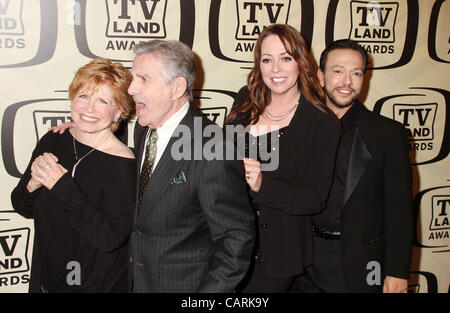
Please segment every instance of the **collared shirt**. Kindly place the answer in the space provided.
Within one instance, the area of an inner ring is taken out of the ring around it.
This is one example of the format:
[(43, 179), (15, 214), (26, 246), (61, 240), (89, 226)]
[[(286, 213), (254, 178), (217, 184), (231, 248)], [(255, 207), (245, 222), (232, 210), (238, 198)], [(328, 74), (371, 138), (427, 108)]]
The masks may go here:
[(325, 210), (320, 213), (319, 215), (313, 216), (313, 225), (322, 226), (332, 231), (342, 231), (342, 214), (345, 188), (348, 171), (349, 160), (351, 154), (352, 144), (354, 139), (356, 122), (358, 119), (359, 112), (356, 106), (353, 105), (340, 120), (341, 124), (341, 133), (339, 146), (337, 154), (335, 172), (332, 186)]
[[(157, 150), (154, 164), (152, 169), (155, 169), (172, 135), (176, 128), (187, 113), (189, 106), (189, 102), (187, 102), (161, 126), (157, 130), (158, 139), (157, 142)], [(149, 128), (145, 139), (144, 148), (149, 139), (150, 135), (150, 128)], [(142, 160), (140, 166), (141, 170), (144, 161), (145, 155), (145, 148), (143, 151)]]

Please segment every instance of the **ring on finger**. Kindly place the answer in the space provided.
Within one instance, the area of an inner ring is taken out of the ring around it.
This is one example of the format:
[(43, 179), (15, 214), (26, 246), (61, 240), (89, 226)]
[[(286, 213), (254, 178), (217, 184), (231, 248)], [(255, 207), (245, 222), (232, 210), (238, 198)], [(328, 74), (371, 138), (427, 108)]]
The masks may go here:
[(248, 179), (250, 178), (250, 175), (247, 171), (245, 174), (245, 178)]
[(51, 166), (47, 163), (43, 165), (42, 168), (47, 169), (49, 169)]

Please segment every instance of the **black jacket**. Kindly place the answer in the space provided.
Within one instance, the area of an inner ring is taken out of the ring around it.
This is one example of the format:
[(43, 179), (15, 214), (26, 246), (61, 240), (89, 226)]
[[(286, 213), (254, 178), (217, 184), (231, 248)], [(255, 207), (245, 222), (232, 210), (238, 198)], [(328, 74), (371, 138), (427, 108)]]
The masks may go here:
[[(260, 231), (260, 248), (262, 255), (264, 267), (267, 275), (276, 278), (292, 276), (302, 273), (305, 266), (312, 264), (312, 248), (311, 215), (319, 213), (325, 206), (331, 185), (333, 176), (334, 166), (340, 131), (339, 122), (337, 118), (321, 111), (314, 106), (302, 96), (299, 105), (279, 146), (279, 166), (275, 171), (263, 172), (261, 189), (256, 193), (250, 191), (253, 204), (258, 206), (260, 213), (259, 217)], [(233, 110), (238, 108), (246, 95), (245, 86), (239, 93), (233, 106)], [(232, 124), (245, 124), (245, 120), (249, 116), (238, 116)]]
[[(349, 165), (344, 198), (342, 244), (343, 244), (345, 277), (348, 291), (352, 292), (363, 291), (381, 291), (384, 275), (407, 279), (409, 275), (414, 234), (414, 219), (412, 201), (412, 175), (408, 151), (409, 147), (406, 132), (401, 124), (385, 117), (376, 114), (366, 109), (360, 102), (355, 103), (359, 112)], [(379, 263), (381, 271), (380, 275), (381, 279), (380, 285), (371, 285), (367, 283), (367, 278)]]

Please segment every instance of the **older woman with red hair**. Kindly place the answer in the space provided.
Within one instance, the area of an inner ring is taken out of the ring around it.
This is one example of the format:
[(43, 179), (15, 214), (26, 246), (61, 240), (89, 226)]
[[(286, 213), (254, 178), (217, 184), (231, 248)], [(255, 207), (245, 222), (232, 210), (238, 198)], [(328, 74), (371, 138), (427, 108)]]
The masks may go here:
[(127, 242), (131, 226), (136, 184), (135, 158), (133, 152), (113, 134), (120, 122), (132, 118), (135, 113), (135, 105), (127, 90), (132, 78), (128, 70), (120, 64), (99, 58), (92, 61), (78, 70), (69, 88), (69, 97), (71, 101), (71, 116), (75, 127), (62, 134), (48, 133), (41, 138), (32, 155), (30, 163), (11, 195), (13, 207), (22, 216), (34, 219), (35, 230), (30, 287), (30, 292), (127, 292)]

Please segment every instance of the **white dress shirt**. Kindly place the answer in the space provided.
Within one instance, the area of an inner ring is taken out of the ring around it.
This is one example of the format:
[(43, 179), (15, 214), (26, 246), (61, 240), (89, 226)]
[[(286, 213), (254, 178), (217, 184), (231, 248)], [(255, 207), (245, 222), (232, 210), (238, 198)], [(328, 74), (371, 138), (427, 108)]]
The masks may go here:
[[(179, 124), (186, 114), (189, 108), (189, 102), (186, 102), (182, 107), (165, 122), (161, 127), (157, 128), (157, 133), (158, 137), (157, 144), (157, 150), (152, 172), (154, 171), (175, 129)], [(147, 132), (144, 147), (149, 139), (150, 135), (150, 127)], [(143, 154), (141, 163), (140, 167), (142, 171), (142, 166), (144, 161), (145, 155), (145, 149), (143, 149)]]

